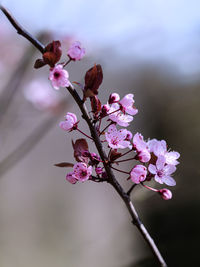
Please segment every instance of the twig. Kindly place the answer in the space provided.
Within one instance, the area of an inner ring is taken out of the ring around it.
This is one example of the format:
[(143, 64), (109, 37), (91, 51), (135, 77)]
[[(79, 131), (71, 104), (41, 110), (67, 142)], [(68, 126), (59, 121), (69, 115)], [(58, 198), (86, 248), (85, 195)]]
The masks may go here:
[[(136, 226), (146, 241), (160, 265), (160, 266), (165, 267), (167, 266), (163, 258), (153, 240), (144, 226), (141, 222), (128, 194), (124, 190), (118, 182), (115, 177), (112, 170), (109, 165), (107, 156), (103, 148), (96, 128), (93, 124), (90, 117), (89, 118), (88, 112), (84, 103), (79, 96), (75, 89), (71, 86), (67, 87), (67, 89), (72, 96), (82, 112), (82, 116), (87, 123), (90, 130), (91, 135), (95, 143), (96, 147), (103, 162), (104, 167), (108, 177), (108, 182), (113, 186), (120, 196), (124, 202), (130, 214), (132, 219), (132, 223)], [(43, 53), (44, 46), (40, 44), (38, 46), (38, 41), (24, 30), (19, 24), (17, 24), (10, 14), (6, 10), (6, 9), (0, 6), (1, 9), (8, 18), (14, 27), (17, 29), (18, 33), (22, 35), (27, 39)]]
[(21, 35), (29, 41), (42, 53), (44, 53), (45, 46), (41, 43), (23, 28), (10, 13), (8, 10), (1, 5), (0, 4), (0, 8), (5, 15), (13, 26), (17, 31), (17, 33)]

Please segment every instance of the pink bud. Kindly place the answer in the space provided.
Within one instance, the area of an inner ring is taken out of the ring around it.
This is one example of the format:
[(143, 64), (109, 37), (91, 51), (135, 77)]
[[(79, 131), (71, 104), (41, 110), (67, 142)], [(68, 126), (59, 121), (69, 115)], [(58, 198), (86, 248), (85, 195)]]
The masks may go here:
[(130, 176), (130, 177), (133, 182), (137, 184), (139, 184), (139, 183), (144, 181), (146, 178), (147, 172), (147, 168), (145, 166), (141, 165), (136, 165), (136, 167), (135, 165), (131, 171)]
[(120, 98), (119, 94), (115, 93), (112, 93), (109, 97), (108, 103), (110, 104), (117, 103), (120, 99)]
[(80, 60), (84, 57), (85, 53), (85, 49), (83, 48), (81, 48), (81, 43), (79, 42), (74, 42), (69, 49), (67, 53), (70, 58), (70, 59), (75, 61)]
[(66, 131), (70, 131), (76, 129), (78, 121), (77, 122), (77, 118), (75, 114), (73, 113), (68, 112), (65, 117), (65, 121), (61, 121), (59, 124), (59, 125), (62, 129)]
[(144, 163), (148, 162), (150, 160), (151, 156), (148, 150), (146, 150), (148, 149), (144, 150), (140, 152), (139, 151), (138, 158), (139, 160)]
[(110, 109), (110, 106), (107, 104), (106, 104), (102, 106), (101, 111), (101, 116), (104, 117), (107, 115)]
[(99, 175), (103, 172), (103, 171), (102, 167), (96, 167), (95, 170), (98, 176)]
[(172, 192), (169, 190), (165, 188), (162, 189), (158, 191), (158, 192), (164, 200), (168, 200), (172, 198)]

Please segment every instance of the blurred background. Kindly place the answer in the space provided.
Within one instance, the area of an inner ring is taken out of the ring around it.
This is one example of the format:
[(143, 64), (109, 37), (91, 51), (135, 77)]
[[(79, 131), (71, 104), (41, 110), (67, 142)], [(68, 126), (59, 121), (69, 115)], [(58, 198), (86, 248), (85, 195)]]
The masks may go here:
[[(86, 71), (96, 63), (101, 63), (104, 74), (104, 80), (98, 94), (105, 104), (110, 92), (117, 92), (122, 96), (127, 93), (134, 93), (136, 107), (140, 110), (131, 127), (132, 132), (140, 131), (147, 138), (165, 139), (172, 149), (181, 153), (180, 164), (174, 177), (178, 185), (172, 189), (173, 199), (169, 201), (162, 201), (158, 196), (138, 187), (132, 197), (141, 218), (160, 249), (169, 266), (198, 266), (199, 260), (198, 253), (200, 216), (199, 212), (200, 196), (199, 192), (200, 186), (199, 153), (200, 137), (200, 5), (199, 1), (163, 0), (125, 0), (79, 1), (52, 0), (16, 1), (0, 1), (30, 33), (36, 36), (45, 44), (53, 40), (61, 39), (64, 57), (72, 41), (79, 40), (86, 49), (86, 56), (82, 61), (70, 64), (68, 68), (71, 81), (82, 82)], [(63, 88), (57, 92), (52, 88), (48, 80), (49, 71), (47, 66), (37, 71), (33, 67), (34, 61), (41, 56), (23, 37), (19, 36), (1, 11), (0, 19), (0, 176), (0, 267), (16, 266), (61, 267), (112, 267), (157, 266), (149, 250), (141, 236), (131, 224), (130, 218), (121, 200), (109, 185), (89, 182), (72, 185), (65, 181), (66, 169), (60, 169), (52, 166), (56, 163), (64, 161), (74, 162), (71, 140), (79, 137), (77, 133), (67, 134), (58, 127), (59, 122), (67, 111), (75, 112), (80, 117), (80, 113)], [(118, 180), (127, 190), (131, 184), (118, 175)], [(81, 122), (82, 129), (87, 127)], [(125, 167), (130, 170), (131, 165)]]

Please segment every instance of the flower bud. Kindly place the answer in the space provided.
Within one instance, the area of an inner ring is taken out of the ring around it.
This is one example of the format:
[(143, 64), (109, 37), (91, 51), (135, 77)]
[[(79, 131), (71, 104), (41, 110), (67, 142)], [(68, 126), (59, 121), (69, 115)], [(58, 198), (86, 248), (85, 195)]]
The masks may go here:
[(96, 167), (95, 170), (96, 174), (98, 175), (102, 174), (103, 170), (102, 167)]
[(120, 99), (120, 98), (119, 94), (115, 93), (112, 93), (109, 97), (108, 103), (110, 104), (117, 103)]
[(65, 117), (65, 121), (61, 121), (59, 124), (60, 128), (61, 128), (66, 131), (71, 131), (77, 129), (77, 125), (78, 123), (76, 115), (73, 113), (68, 112)]
[(135, 165), (131, 171), (130, 176), (130, 177), (132, 181), (136, 184), (140, 184), (139, 183), (144, 181), (146, 178), (147, 172), (147, 168), (145, 166), (141, 165), (136, 165), (136, 167)]
[(102, 106), (101, 111), (101, 117), (104, 117), (108, 114), (110, 107), (108, 104), (106, 104)]
[(165, 188), (162, 189), (158, 191), (158, 192), (164, 200), (168, 200), (172, 198), (172, 192), (169, 190)]

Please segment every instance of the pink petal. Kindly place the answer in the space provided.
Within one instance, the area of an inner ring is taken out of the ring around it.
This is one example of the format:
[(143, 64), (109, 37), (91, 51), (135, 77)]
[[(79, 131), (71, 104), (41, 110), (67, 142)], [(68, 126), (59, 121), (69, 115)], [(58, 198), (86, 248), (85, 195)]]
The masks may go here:
[(170, 176), (167, 176), (163, 177), (163, 182), (169, 186), (175, 186), (176, 185), (176, 181)]
[(148, 168), (149, 172), (153, 174), (156, 174), (157, 172), (156, 166), (152, 164), (150, 164)]
[(159, 156), (156, 162), (156, 166), (158, 170), (162, 170), (164, 167), (166, 160), (164, 156)]
[(166, 165), (163, 170), (164, 170), (165, 174), (168, 175), (169, 175), (175, 172), (176, 171), (176, 167), (173, 165)]

